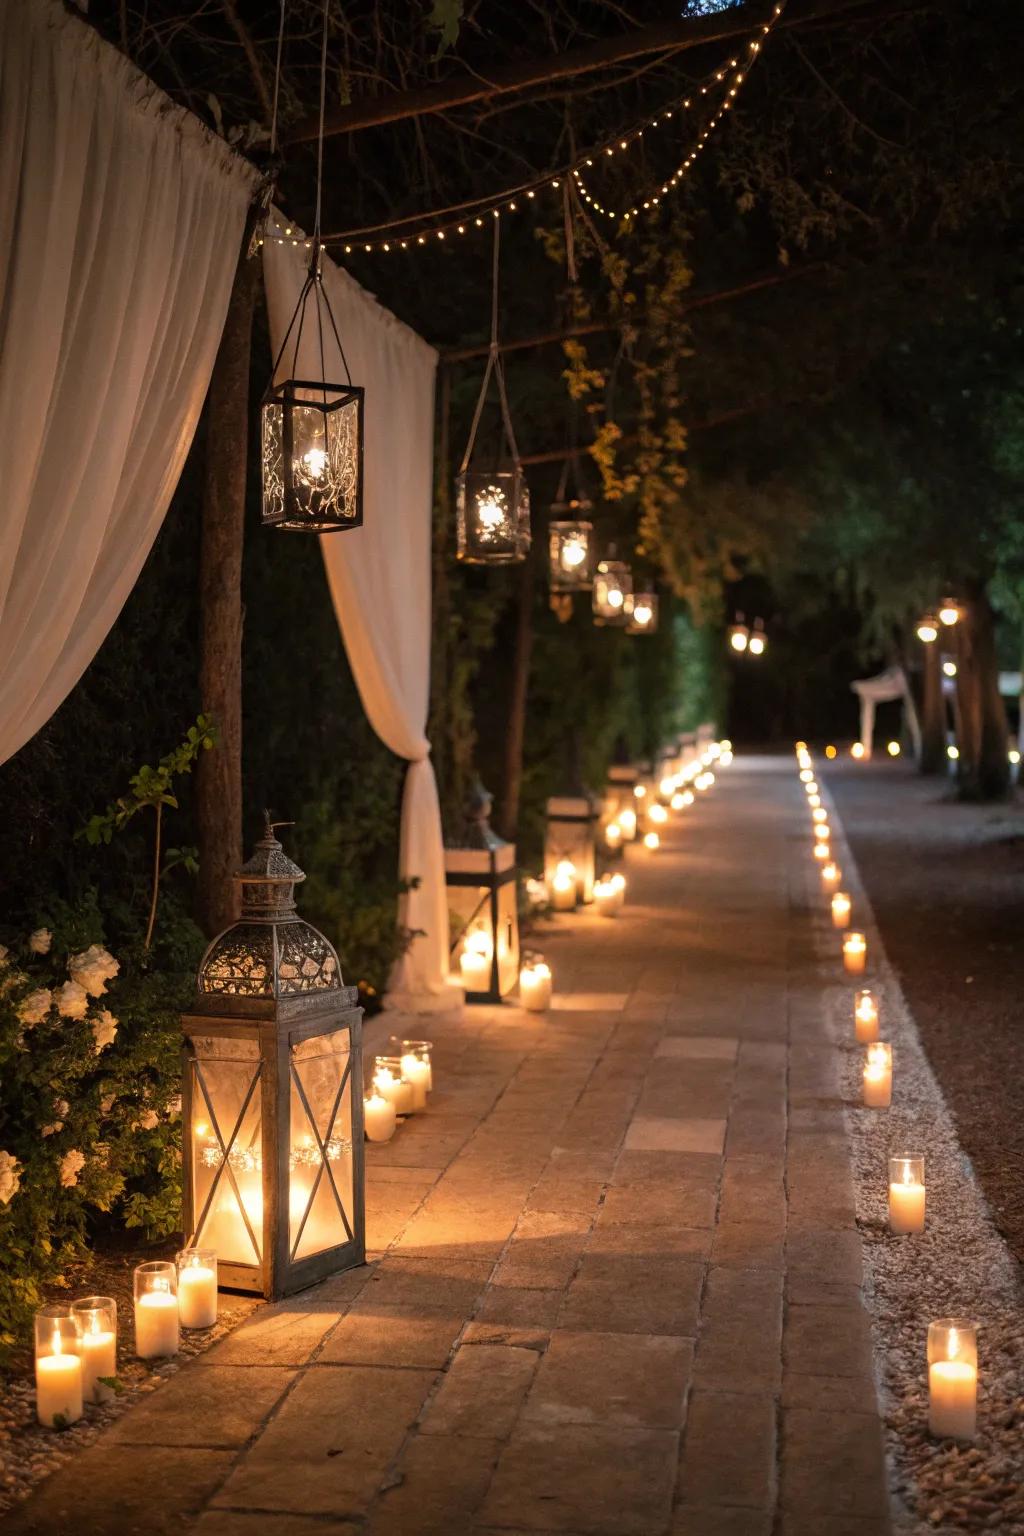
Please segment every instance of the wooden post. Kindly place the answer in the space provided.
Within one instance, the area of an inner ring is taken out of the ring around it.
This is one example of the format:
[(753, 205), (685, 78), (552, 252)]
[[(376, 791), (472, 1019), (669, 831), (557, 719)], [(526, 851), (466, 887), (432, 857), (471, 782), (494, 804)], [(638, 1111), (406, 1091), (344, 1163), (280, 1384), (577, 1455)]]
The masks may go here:
[(206, 444), (200, 561), (200, 690), (202, 711), (213, 716), (218, 732), (218, 746), (200, 757), (197, 767), (196, 808), (199, 851), (197, 919), (208, 935), (218, 932), (236, 919), (232, 873), (242, 862), (242, 637), (243, 617), (241, 583), (249, 423), (251, 332), (260, 261), (248, 255), (250, 232), (247, 227), (206, 403)]
[(923, 673), (921, 725), (921, 751), (919, 769), (923, 775), (937, 775), (945, 772), (947, 768), (946, 745), (946, 714), (940, 665), (940, 645), (936, 642), (921, 645)]
[(520, 572), (512, 683), (508, 722), (505, 739), (504, 770), (499, 822), (500, 833), (510, 842), (516, 839), (521, 790), (528, 686), (533, 640), (533, 604), (536, 564), (535, 545), (532, 544)]
[(1004, 705), (1000, 694), (994, 616), (984, 582), (975, 581), (965, 585), (967, 601), (958, 626), (958, 660), (957, 691), (960, 708), (961, 738), (959, 742), (958, 787), (962, 799), (993, 800), (1004, 797), (1009, 790), (1008, 731)]

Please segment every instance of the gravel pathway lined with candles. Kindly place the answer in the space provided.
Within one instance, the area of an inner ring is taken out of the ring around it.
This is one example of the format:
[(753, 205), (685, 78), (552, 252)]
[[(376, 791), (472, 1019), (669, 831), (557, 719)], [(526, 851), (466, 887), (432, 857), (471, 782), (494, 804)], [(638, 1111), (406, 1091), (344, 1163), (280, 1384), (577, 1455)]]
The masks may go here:
[[(853, 982), (843, 979), (819, 874), (808, 859), (808, 878), (818, 951), (835, 964), (836, 982), (828, 997), (830, 1028), (843, 1054), (842, 1082), (853, 1151), (858, 1220), (864, 1244), (865, 1291), (873, 1316), (877, 1364), (896, 1492), (905, 1507), (897, 1516), (897, 1529), (946, 1533), (1024, 1530), (1024, 1311), (1017, 1265), (994, 1226), (985, 1198), (959, 1143), (951, 1115), (927, 1059), (900, 986), (889, 963), (852, 853), (844, 841), (838, 851), (857, 923), (869, 937), (869, 968), (863, 984), (873, 987), (880, 1001), (880, 1037), (894, 1044), (893, 1104), (887, 1112), (860, 1108), (863, 1049), (853, 1043)], [(928, 1435), (926, 1341), (928, 1321), (953, 1314), (973, 1318), (980, 1324), (978, 1436), (971, 1445), (936, 1441)], [(887, 1229), (888, 1156), (901, 1154), (924, 1155), (927, 1198), (925, 1235), (895, 1238)]]

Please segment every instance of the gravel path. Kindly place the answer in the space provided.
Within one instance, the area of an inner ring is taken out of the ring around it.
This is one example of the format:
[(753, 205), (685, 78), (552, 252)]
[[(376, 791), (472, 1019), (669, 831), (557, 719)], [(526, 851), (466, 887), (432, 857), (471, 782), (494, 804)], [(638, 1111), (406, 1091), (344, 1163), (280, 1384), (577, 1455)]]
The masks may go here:
[[(843, 867), (843, 884), (854, 900), (854, 925), (868, 933), (870, 968), (866, 982), (880, 995), (881, 1036), (894, 1044), (894, 1104), (887, 1113), (859, 1108), (862, 1049), (852, 1043), (852, 984), (837, 982), (829, 996), (830, 1028), (844, 1052), (843, 1088), (853, 1149), (858, 1216), (864, 1243), (867, 1299), (871, 1308), (897, 1509), (896, 1528), (908, 1532), (1024, 1531), (1024, 1373), (1024, 1322), (1019, 1267), (996, 1227), (980, 1183), (958, 1137), (955, 1120), (921, 1042), (937, 1052), (958, 1104), (972, 1107), (968, 1129), (986, 1153), (990, 1180), (1014, 1158), (997, 1128), (999, 1115), (1019, 1088), (1020, 1076), (1001, 1088), (986, 1118), (975, 1085), (962, 1083), (975, 1058), (951, 982), (963, 967), (963, 946), (937, 946), (931, 936), (933, 914), (945, 910), (941, 891), (928, 909), (915, 908), (908, 887), (928, 890), (940, 859), (938, 834), (921, 860), (909, 848), (914, 817), (900, 810), (904, 791), (922, 822), (951, 808), (930, 806), (913, 779), (894, 793), (881, 777), (849, 789), (849, 775), (841, 775), (836, 807), (854, 804), (852, 843), (865, 846), (865, 824), (873, 828), (866, 861), (880, 896), (874, 913), (849, 846), (841, 835), (835, 845)], [(927, 1432), (926, 1330), (930, 1318), (959, 1314), (979, 1320), (979, 1436), (971, 1446), (931, 1440)], [(887, 1228), (887, 1158), (902, 1152), (925, 1155), (928, 1216), (924, 1237), (892, 1237)], [(974, 868), (984, 814), (974, 810), (970, 826), (959, 825), (964, 859)], [(896, 953), (904, 959), (912, 1010), (886, 953), (892, 913), (897, 917)], [(823, 955), (836, 956), (836, 938), (820, 895), (815, 937)], [(922, 990), (932, 1028), (917, 1029), (917, 990)], [(942, 976), (946, 978), (945, 1015), (958, 1015), (954, 1026), (940, 1024)], [(1004, 1036), (995, 1035), (1008, 1055), (1024, 1048)], [(886, 828), (899, 829), (889, 850), (882, 847)], [(1018, 1193), (1001, 1211), (1020, 1211)], [(1001, 1013), (984, 1015), (992, 1032)], [(817, 873), (808, 868), (812, 903)]]

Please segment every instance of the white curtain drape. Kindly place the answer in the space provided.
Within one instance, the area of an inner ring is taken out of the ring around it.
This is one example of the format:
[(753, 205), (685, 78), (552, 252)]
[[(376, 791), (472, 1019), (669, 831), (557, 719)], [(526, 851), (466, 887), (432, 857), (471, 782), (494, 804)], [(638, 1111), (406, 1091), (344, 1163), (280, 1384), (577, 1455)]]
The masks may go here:
[(50, 0), (5, 0), (0, 7), (0, 762), (11, 756), (47, 721), (83, 674), (123, 606), (156, 536), (193, 436), (222, 330), (255, 173), (86, 26)]
[[(429, 700), (431, 600), (431, 522), (436, 352), (325, 257), (322, 275), (354, 383), (365, 387), (364, 525), (357, 530), (324, 536), (320, 542), (341, 635), (366, 714), (375, 731), (392, 752), (409, 762), (403, 797), (399, 874), (419, 884), (400, 899), (399, 921), (420, 933), (392, 975), (388, 1001), (393, 1008), (422, 1012), (453, 1007), (460, 998), (448, 976), (448, 924), (443, 843), (436, 784), (425, 731)], [(272, 349), (277, 352), (294, 310), (310, 258), (305, 248), (268, 240), (263, 251)], [(316, 326), (305, 326), (297, 370), (306, 379), (320, 376)], [(333, 338), (325, 336), (327, 377), (346, 379)]]

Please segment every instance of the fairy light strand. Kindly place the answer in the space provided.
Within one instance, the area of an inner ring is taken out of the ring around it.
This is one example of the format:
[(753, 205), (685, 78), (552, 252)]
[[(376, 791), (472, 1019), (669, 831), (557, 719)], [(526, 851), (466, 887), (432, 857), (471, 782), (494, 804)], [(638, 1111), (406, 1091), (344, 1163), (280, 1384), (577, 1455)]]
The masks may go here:
[[(656, 209), (687, 173), (714, 130), (731, 107), (763, 45), (783, 13), (785, 0), (778, 0), (770, 20), (760, 27), (760, 36), (749, 41), (750, 62), (746, 70), (740, 69), (740, 60), (735, 57), (665, 109), (593, 147), (560, 171), (547, 173), (509, 193), (482, 200), (461, 216), (424, 228), (381, 236), (382, 226), (367, 226), (365, 230), (321, 237), (323, 246), (340, 247), (345, 255), (418, 250), (432, 243), (467, 236), (505, 213), (527, 211), (539, 193), (553, 191), (562, 196), (564, 183), (571, 177), (577, 192), (591, 209), (611, 221), (623, 221), (627, 226), (643, 212)], [(710, 118), (706, 119), (695, 146), (656, 190), (620, 214), (608, 208), (593, 196), (583, 179), (583, 172), (601, 161), (629, 151), (643, 140), (645, 132), (675, 119), (677, 111), (689, 112), (711, 94), (718, 83), (726, 87), (724, 99)], [(309, 247), (311, 243), (296, 226), (277, 226), (279, 233), (266, 235), (260, 240)], [(412, 224), (430, 218), (429, 213), (411, 214), (405, 223)]]

